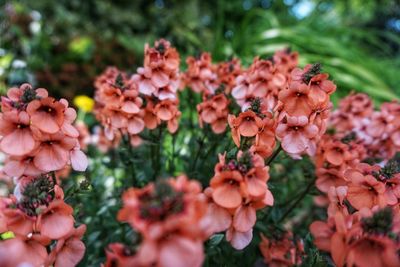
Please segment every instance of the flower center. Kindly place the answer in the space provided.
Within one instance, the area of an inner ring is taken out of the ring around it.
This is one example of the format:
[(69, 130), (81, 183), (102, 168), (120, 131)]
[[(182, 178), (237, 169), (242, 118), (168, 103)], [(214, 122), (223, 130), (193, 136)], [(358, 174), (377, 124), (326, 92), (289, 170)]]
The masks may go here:
[(365, 232), (372, 234), (382, 234), (386, 235), (390, 233), (392, 229), (393, 223), (393, 212), (391, 208), (388, 207), (375, 212), (371, 217), (367, 218), (363, 218), (361, 222), (362, 223), (362, 227)]
[(166, 219), (171, 215), (181, 213), (184, 209), (184, 205), (183, 196), (182, 192), (178, 192), (173, 189), (167, 182), (163, 181), (156, 182), (154, 191), (149, 193), (145, 194), (139, 198), (141, 202), (139, 206), (140, 212), (140, 217), (149, 221), (152, 222), (162, 221)]
[(31, 217), (39, 215), (43, 209), (40, 207), (47, 207), (54, 198), (54, 183), (49, 175), (44, 175), (35, 178), (26, 185), (25, 186), (22, 191), (22, 196), (21, 200), (17, 203), (17, 207), (21, 210), (26, 214)]

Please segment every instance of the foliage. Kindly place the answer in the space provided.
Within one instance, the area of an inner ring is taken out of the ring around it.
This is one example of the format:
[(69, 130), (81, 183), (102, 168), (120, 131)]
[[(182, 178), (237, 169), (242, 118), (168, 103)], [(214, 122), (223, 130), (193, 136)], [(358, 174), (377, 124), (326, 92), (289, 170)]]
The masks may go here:
[[(0, 13), (2, 19), (0, 48), (2, 53), (0, 62), (2, 87), (27, 81), (33, 82), (56, 91), (61, 95), (71, 98), (75, 92), (92, 92), (92, 79), (108, 65), (117, 65), (126, 69), (141, 63), (143, 45), (162, 36), (172, 41), (184, 55), (204, 51), (212, 52), (216, 60), (222, 60), (235, 55), (249, 65), (254, 55), (268, 56), (279, 48), (290, 47), (301, 53), (301, 65), (319, 60), (338, 84), (340, 89), (335, 100), (353, 90), (368, 92), (378, 102), (398, 97), (399, 78), (396, 72), (400, 65), (398, 57), (400, 40), (394, 26), (399, 21), (395, 11), (399, 8), (394, 1), (379, 2), (371, 0), (361, 6), (358, 0), (346, 5), (341, 1), (265, 1), (248, 0), (244, 1), (168, 1), (159, 0), (154, 2), (140, 1), (115, 1), (99, 0), (81, 1), (73, 0), (50, 4), (46, 1), (7, 1)], [(311, 5), (311, 12), (300, 16), (298, 10), (301, 5)], [(18, 59), (27, 64), (16, 64)]]

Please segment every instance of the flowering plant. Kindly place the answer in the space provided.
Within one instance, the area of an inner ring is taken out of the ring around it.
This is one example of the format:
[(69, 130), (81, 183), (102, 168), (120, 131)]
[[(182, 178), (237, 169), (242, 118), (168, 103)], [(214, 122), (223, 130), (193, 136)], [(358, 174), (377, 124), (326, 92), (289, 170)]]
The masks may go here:
[[(400, 162), (397, 154), (400, 150), (400, 103), (395, 101), (383, 104), (375, 111), (371, 100), (366, 94), (354, 93), (343, 99), (335, 110), (330, 97), (338, 89), (319, 63), (298, 67), (298, 53), (287, 50), (279, 51), (267, 59), (256, 57), (250, 66), (244, 67), (237, 58), (215, 64), (209, 53), (186, 58), (186, 71), (180, 70), (180, 54), (164, 39), (145, 46), (143, 65), (133, 74), (109, 66), (93, 83), (96, 89), (94, 100), (81, 96), (73, 102), (80, 108), (78, 115), (65, 99), (55, 100), (42, 88), (34, 89), (28, 84), (9, 89), (2, 101), (2, 112), (0, 118), (0, 148), (6, 155), (2, 175), (13, 192), (0, 199), (0, 266), (7, 266), (70, 266), (81, 265), (183, 267), (190, 266), (320, 266), (317, 264), (333, 264), (339, 266), (400, 266)], [(87, 170), (83, 175), (73, 171)], [(10, 252), (17, 257), (6, 257)]]

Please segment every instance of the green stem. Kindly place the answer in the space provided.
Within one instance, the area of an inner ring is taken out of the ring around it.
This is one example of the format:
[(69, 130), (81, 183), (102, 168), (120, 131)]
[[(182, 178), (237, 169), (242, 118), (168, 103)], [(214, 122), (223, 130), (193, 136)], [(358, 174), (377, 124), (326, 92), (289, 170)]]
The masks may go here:
[(190, 171), (195, 171), (199, 157), (203, 148), (204, 143), (206, 138), (206, 135), (204, 131), (202, 131), (203, 135), (201, 139), (200, 139), (198, 143), (199, 143), (198, 149), (195, 155), (195, 156), (194, 160), (190, 169), (192, 170)]
[(270, 165), (273, 161), (278, 155), (282, 150), (282, 147), (280, 143), (277, 149), (276, 149), (270, 158), (269, 157), (265, 164), (266, 165)]
[(174, 163), (175, 157), (175, 152), (176, 154), (175, 150), (176, 138), (177, 133), (173, 134), (172, 135), (172, 150), (171, 157), (169, 163), (169, 173), (172, 175), (174, 175), (175, 169), (175, 161)]
[(157, 144), (154, 146), (153, 159), (154, 159), (153, 164), (154, 172), (153, 176), (153, 180), (156, 180), (160, 172), (160, 168), (161, 164), (160, 165), (161, 156), (162, 138), (162, 132), (163, 128), (161, 125), (158, 129), (158, 135), (154, 137), (157, 138), (153, 141)]
[(127, 147), (129, 154), (130, 164), (131, 174), (131, 178), (132, 186), (136, 187), (138, 186), (136, 172), (136, 167), (134, 162), (134, 158), (135, 158), (133, 149), (129, 139), (129, 141), (127, 143)]
[(306, 188), (303, 192), (296, 200), (288, 209), (282, 216), (278, 221), (278, 223), (281, 223), (293, 210), (307, 195), (312, 188), (313, 188), (315, 181), (313, 178), (309, 183)]
[(188, 88), (186, 89), (188, 93), (187, 94), (188, 100), (187, 98), (189, 105), (189, 119), (190, 129), (192, 129), (194, 128), (193, 113), (193, 108), (195, 105), (194, 100), (193, 102), (195, 95), (194, 97), (194, 92), (190, 89)]

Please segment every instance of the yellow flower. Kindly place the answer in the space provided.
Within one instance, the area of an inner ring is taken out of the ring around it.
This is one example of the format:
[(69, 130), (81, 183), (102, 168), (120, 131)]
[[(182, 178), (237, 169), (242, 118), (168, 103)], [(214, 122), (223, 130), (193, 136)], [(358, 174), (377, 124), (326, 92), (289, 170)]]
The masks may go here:
[(89, 112), (93, 110), (94, 104), (94, 100), (91, 98), (85, 95), (77, 95), (73, 100), (74, 105), (75, 105), (80, 109), (86, 112)]

